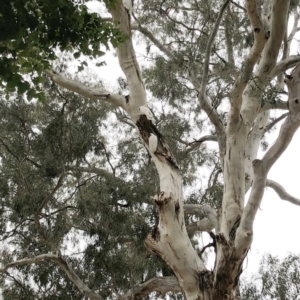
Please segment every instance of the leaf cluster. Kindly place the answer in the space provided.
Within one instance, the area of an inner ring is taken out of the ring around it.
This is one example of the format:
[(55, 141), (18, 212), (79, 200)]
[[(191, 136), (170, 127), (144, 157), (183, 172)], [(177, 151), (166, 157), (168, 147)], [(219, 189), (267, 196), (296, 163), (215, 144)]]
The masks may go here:
[[(1, 1), (0, 6), (0, 53), (2, 53), (0, 61), (0, 86), (10, 93), (16, 91), (20, 94), (28, 92), (29, 98), (36, 97), (43, 99), (41, 91), (36, 88), (45, 81), (41, 75), (43, 71), (49, 67), (51, 62), (57, 59), (58, 50), (75, 52), (74, 56), (76, 60), (81, 54), (94, 58), (102, 56), (104, 53), (101, 49), (102, 46), (108, 47), (109, 43), (115, 46), (124, 40), (125, 36), (115, 27), (113, 23), (104, 21), (97, 13), (90, 13), (84, 3), (78, 4), (70, 0), (25, 0), (12, 0), (8, 1)], [(36, 89), (32, 89), (30, 81), (24, 74), (29, 74)]]

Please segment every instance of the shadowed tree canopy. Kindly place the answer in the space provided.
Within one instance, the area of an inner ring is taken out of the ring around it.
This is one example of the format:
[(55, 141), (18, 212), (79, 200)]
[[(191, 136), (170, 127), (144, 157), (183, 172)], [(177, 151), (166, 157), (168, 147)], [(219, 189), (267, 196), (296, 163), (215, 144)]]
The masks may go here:
[[(267, 185), (275, 190), (280, 198), (298, 206), (300, 200), (287, 192), (280, 184), (268, 178), (268, 172), (289, 145), (300, 124), (300, 58), (293, 43), (298, 32), (300, 15), (298, 1), (275, 0), (221, 1), (94, 1), (80, 2), (65, 0), (55, 1), (15, 1), (0, 3), (1, 90), (0, 109), (0, 193), (1, 285), (4, 299), (141, 299), (167, 295), (172, 299), (231, 300), (247, 299), (251, 289), (254, 300), (258, 291), (249, 282), (240, 289), (240, 275), (253, 238), (253, 224)], [(102, 55), (112, 46), (116, 48), (116, 59), (124, 74), (107, 87), (102, 81), (106, 74), (101, 73)], [(70, 74), (66, 65), (60, 66), (57, 57), (67, 57), (66, 64), (78, 66), (82, 73)], [(82, 67), (89, 64), (101, 66), (95, 76)], [(268, 133), (280, 124), (281, 128), (275, 140), (269, 140)], [(209, 253), (215, 261), (213, 269), (206, 267)], [(209, 233), (210, 241), (204, 244), (200, 238), (203, 232)], [(258, 160), (259, 149), (265, 150)]]
[[(57, 54), (59, 51), (71, 51), (76, 59), (82, 54), (92, 58), (97, 58), (100, 64), (99, 58), (104, 54), (110, 42), (115, 46), (120, 42), (124, 40), (125, 36), (116, 28), (112, 22), (108, 22), (95, 13), (90, 13), (84, 3), (89, 1), (55, 0), (11, 0), (0, 2), (0, 53), (2, 53), (0, 64), (0, 83), (2, 88), (6, 88), (6, 92), (11, 92), (16, 91), (20, 94), (27, 92), (30, 99), (34, 97), (44, 100), (44, 95), (38, 88), (40, 83), (44, 82), (42, 75), (43, 70), (49, 67), (51, 62), (57, 59)], [(28, 74), (32, 80), (25, 79), (22, 74)], [(35, 84), (34, 87), (30, 83)]]

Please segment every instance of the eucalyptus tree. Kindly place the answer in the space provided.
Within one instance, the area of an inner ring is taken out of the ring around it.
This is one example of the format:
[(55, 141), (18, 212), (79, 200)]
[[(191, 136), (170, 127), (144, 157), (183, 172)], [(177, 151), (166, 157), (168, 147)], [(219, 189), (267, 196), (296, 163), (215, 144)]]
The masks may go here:
[[(98, 19), (118, 27), (113, 30), (121, 38), (117, 40), (117, 58), (126, 79), (119, 78), (120, 91), (109, 90), (101, 84), (79, 82), (47, 64), (43, 71), (52, 85), (47, 80), (43, 87), (47, 100), (45, 106), (30, 104), (22, 97), (2, 102), (2, 202), (3, 210), (1, 238), (12, 246), (3, 250), (2, 271), (6, 297), (66, 298), (79, 299), (84, 295), (92, 299), (114, 298), (123, 299), (142, 299), (154, 291), (164, 294), (169, 291), (175, 299), (181, 292), (186, 299), (239, 299), (239, 277), (253, 238), (253, 223), (267, 185), (273, 188), (281, 198), (299, 206), (300, 200), (288, 194), (280, 184), (268, 179), (268, 172), (288, 146), (300, 124), (299, 91), (300, 57), (293, 52), (292, 43), (298, 31), (299, 9), (297, 1), (270, 0), (224, 1), (115, 1), (104, 1), (106, 11), (99, 14)], [(209, 232), (213, 240), (211, 245), (215, 250), (214, 270), (207, 269), (204, 252), (208, 247), (199, 250), (194, 239), (197, 232)], [(259, 148), (267, 132), (284, 119), (277, 138), (261, 159), (257, 159)], [(98, 49), (87, 45), (88, 53), (77, 46), (87, 44), (79, 38), (61, 49), (75, 52), (73, 57), (78, 58), (80, 53), (99, 56)], [(66, 250), (68, 237), (77, 243), (86, 237), (85, 250), (74, 256), (69, 256)], [(146, 46), (146, 57), (151, 63), (141, 67), (142, 60), (137, 59), (135, 47), (141, 39)], [(212, 171), (207, 186), (199, 190), (204, 165)], [(205, 142), (217, 144), (217, 151), (201, 146)], [(276, 118), (270, 113), (275, 110), (284, 110), (283, 114)], [(145, 236), (144, 244), (151, 257), (144, 252), (142, 240)], [(144, 230), (151, 225), (151, 231), (146, 235)], [(14, 56), (23, 55), (17, 49)], [(284, 72), (294, 67), (290, 75)], [(249, 190), (249, 197), (246, 202), (245, 195)], [(55, 44), (47, 44), (51, 50)]]

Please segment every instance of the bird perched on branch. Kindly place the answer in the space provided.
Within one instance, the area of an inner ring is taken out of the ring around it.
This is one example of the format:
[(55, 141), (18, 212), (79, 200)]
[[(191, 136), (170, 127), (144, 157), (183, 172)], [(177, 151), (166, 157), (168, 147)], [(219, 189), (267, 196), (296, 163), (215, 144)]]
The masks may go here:
[(162, 161), (166, 161), (172, 168), (178, 169), (178, 166), (176, 160), (168, 146), (162, 135), (156, 127), (152, 122), (154, 118), (152, 113), (147, 106), (139, 106), (140, 116), (138, 120), (137, 119), (136, 125), (138, 128), (141, 136), (146, 145), (148, 145), (150, 153), (155, 155)]
[(139, 109), (141, 115), (145, 115), (147, 119), (152, 121), (153, 119), (153, 115), (150, 109), (146, 106), (140, 106)]
[(154, 154), (157, 148), (158, 144), (158, 140), (156, 135), (152, 133), (151, 132), (149, 139), (149, 151), (153, 154)]

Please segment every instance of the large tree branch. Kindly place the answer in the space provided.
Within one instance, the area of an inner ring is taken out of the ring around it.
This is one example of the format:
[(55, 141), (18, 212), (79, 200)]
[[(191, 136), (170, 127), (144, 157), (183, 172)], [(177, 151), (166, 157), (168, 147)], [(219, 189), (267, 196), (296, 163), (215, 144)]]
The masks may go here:
[(272, 180), (268, 179), (266, 182), (266, 186), (269, 187), (271, 187), (278, 195), (281, 199), (289, 202), (296, 205), (300, 206), (300, 198), (297, 198), (293, 196), (286, 192), (286, 191), (283, 186), (282, 186), (278, 183)]
[(82, 84), (74, 80), (70, 79), (63, 75), (51, 70), (45, 70), (44, 72), (51, 78), (53, 82), (54, 82), (60, 86), (78, 94), (91, 99), (96, 100), (100, 99), (107, 102), (119, 107), (124, 107), (126, 102), (126, 98), (120, 95), (111, 93), (103, 88), (99, 88), (89, 87)]
[(274, 144), (267, 152), (261, 161), (257, 160), (253, 160), (254, 178), (252, 187), (248, 202), (243, 213), (240, 226), (237, 232), (236, 244), (237, 255), (241, 255), (245, 249), (248, 249), (251, 243), (253, 234), (253, 224), (255, 217), (263, 196), (266, 183), (266, 178), (269, 170), (286, 149), (290, 143), (295, 133), (300, 125), (300, 116), (298, 114), (288, 116), (282, 126), (279, 136)]
[(99, 295), (90, 290), (76, 274), (73, 270), (62, 257), (55, 254), (44, 254), (31, 258), (27, 258), (19, 260), (6, 264), (4, 267), (0, 268), (0, 273), (6, 272), (9, 268), (11, 268), (24, 265), (36, 264), (44, 260), (50, 260), (56, 262), (64, 271), (69, 279), (75, 284), (78, 289), (84, 296), (88, 297), (93, 300), (103, 300), (103, 298)]
[(134, 299), (137, 300), (141, 300), (145, 298), (146, 296), (155, 291), (160, 293), (161, 297), (163, 297), (164, 298), (166, 293), (169, 292), (180, 293), (181, 289), (175, 276), (167, 276), (165, 277), (154, 277), (147, 281), (136, 286), (127, 292), (124, 296), (120, 296), (121, 299), (128, 300)]

